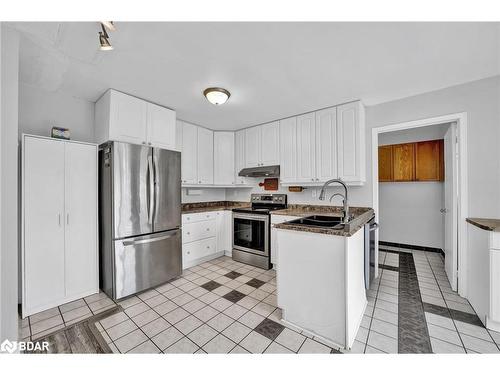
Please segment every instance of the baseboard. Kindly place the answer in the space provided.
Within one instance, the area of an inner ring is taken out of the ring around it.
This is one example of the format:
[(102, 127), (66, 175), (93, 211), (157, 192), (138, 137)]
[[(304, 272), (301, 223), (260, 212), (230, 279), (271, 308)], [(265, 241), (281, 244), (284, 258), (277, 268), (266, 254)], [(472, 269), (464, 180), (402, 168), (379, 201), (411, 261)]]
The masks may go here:
[(491, 318), (486, 317), (486, 327), (491, 330), (498, 332), (500, 332), (500, 322), (489, 319)]
[(443, 254), (441, 255), (445, 256), (444, 252), (441, 248), (429, 247), (424, 246), (407, 244), (390, 242), (384, 241), (379, 241), (379, 246), (386, 246), (397, 247), (407, 249), (424, 251)]

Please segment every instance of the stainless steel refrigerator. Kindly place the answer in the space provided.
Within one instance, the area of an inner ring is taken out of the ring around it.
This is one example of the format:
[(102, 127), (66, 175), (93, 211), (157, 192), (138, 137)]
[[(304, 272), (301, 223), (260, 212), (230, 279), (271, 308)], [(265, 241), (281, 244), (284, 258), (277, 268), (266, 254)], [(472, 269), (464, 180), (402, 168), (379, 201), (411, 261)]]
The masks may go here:
[(101, 289), (114, 300), (160, 285), (181, 274), (182, 270), (181, 211), (181, 156), (179, 152), (119, 142), (109, 142), (100, 146), (99, 157), (99, 206), (100, 248), (100, 279)]

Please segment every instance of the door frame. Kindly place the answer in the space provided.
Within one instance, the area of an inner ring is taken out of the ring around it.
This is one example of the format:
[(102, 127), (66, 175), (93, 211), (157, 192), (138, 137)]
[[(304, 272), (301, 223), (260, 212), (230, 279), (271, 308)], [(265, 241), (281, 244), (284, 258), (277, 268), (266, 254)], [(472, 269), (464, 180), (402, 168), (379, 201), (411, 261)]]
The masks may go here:
[[(463, 297), (467, 297), (467, 228), (466, 219), (468, 215), (468, 195), (467, 144), (467, 112), (460, 112), (434, 117), (393, 124), (372, 128), (372, 179), (373, 207), (375, 211), (376, 220), (379, 221), (379, 192), (378, 169), (378, 138), (379, 134), (395, 131), (437, 125), (441, 125), (445, 123), (456, 123), (457, 128), (458, 146), (458, 157), (459, 159), (457, 167), (458, 177), (458, 184), (457, 188), (458, 196), (457, 203), (458, 223), (457, 234), (458, 232), (457, 251), (458, 261), (457, 282), (459, 295)], [(376, 275), (378, 275), (378, 230), (376, 236)]]

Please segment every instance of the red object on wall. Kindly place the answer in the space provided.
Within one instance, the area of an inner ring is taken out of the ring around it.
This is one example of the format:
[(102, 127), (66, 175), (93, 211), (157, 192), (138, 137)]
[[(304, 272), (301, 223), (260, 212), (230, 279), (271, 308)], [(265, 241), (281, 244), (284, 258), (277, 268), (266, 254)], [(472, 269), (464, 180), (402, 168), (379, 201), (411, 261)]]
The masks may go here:
[(274, 191), (278, 190), (279, 182), (278, 178), (268, 178), (264, 179), (264, 182), (259, 183), (259, 186), (264, 187), (264, 190), (274, 190)]

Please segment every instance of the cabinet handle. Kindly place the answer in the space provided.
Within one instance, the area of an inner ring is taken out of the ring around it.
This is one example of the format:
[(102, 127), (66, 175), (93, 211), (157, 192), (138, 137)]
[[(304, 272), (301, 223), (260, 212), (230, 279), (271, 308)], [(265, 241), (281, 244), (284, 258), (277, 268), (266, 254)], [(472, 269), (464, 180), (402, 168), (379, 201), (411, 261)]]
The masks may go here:
[(68, 226), (69, 224), (69, 213), (67, 213), (66, 222)]
[(59, 212), (58, 217), (58, 225), (61, 226), (61, 215)]

